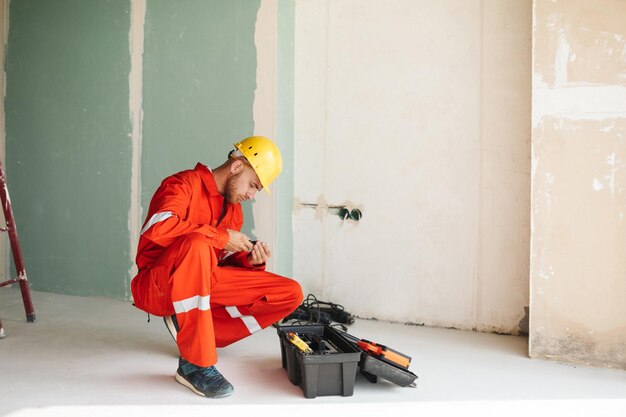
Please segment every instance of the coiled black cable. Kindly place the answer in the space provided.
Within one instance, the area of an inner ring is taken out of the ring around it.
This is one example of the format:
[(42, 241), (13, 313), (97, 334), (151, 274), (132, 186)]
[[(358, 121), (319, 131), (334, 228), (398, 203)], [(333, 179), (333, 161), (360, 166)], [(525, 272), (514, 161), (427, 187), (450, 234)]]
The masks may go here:
[[(299, 307), (282, 321), (284, 323), (291, 320), (293, 324), (324, 324), (342, 328), (343, 330), (347, 330), (346, 324), (350, 324), (354, 323), (354, 319), (351, 314), (346, 311), (342, 305), (332, 302), (319, 300), (312, 294), (308, 294)], [(333, 321), (338, 323), (332, 324)]]

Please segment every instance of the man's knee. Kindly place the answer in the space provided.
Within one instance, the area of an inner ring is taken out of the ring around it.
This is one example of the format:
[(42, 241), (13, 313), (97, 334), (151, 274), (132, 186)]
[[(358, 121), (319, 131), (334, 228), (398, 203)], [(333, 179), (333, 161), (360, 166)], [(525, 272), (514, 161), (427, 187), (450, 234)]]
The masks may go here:
[(291, 305), (293, 307), (292, 311), (296, 309), (303, 301), (303, 294), (301, 286), (298, 282), (292, 279), (287, 278), (288, 282)]
[(200, 233), (189, 233), (178, 238), (175, 244), (170, 247), (168, 257), (175, 256), (173, 264), (176, 269), (184, 263), (191, 262), (199, 267), (203, 265), (208, 268), (213, 267), (217, 265), (217, 258), (215, 252), (210, 245), (207, 237)]
[(207, 250), (210, 248), (207, 237), (203, 234), (194, 232), (182, 236), (178, 239), (181, 241), (181, 246), (189, 250)]
[(208, 238), (202, 234), (193, 232), (180, 237), (180, 246), (179, 253), (190, 254), (198, 254), (201, 256), (207, 256), (211, 258), (216, 258), (215, 253), (211, 246), (210, 246)]

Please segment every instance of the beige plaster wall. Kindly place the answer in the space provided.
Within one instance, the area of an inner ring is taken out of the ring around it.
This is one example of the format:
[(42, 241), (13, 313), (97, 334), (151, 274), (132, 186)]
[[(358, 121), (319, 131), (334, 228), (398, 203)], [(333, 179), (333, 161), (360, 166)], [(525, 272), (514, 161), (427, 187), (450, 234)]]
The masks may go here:
[(586, 1), (578, 0), (535, 0), (533, 26), (533, 82), (531, 279), (530, 356), (626, 369), (626, 226), (624, 217), (626, 209), (626, 71), (626, 2), (615, 0)]

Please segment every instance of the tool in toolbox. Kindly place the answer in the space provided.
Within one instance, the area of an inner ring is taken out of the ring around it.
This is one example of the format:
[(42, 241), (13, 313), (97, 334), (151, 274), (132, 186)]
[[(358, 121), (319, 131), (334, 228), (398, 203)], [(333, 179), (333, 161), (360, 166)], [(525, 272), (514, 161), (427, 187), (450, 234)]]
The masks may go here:
[(396, 366), (399, 366), (405, 369), (409, 368), (412, 358), (406, 355), (388, 347), (365, 339), (360, 339), (343, 331), (339, 330), (339, 331), (345, 338), (354, 343), (363, 351), (378, 358), (379, 359)]
[(306, 354), (327, 354), (340, 352), (333, 342), (318, 335), (314, 334), (305, 334), (299, 335), (293, 332), (288, 332), (286, 335), (288, 340), (300, 350)]
[[(341, 336), (350, 342), (354, 344), (365, 353), (391, 365), (407, 370), (410, 366), (412, 358), (409, 356), (383, 345), (364, 339), (360, 339), (341, 330), (337, 329)], [(303, 335), (304, 340), (292, 331), (286, 334), (288, 340), (306, 354), (335, 352), (337, 351), (327, 340), (323, 339), (316, 335)]]
[(287, 335), (288, 340), (302, 351), (309, 354), (314, 352), (313, 351), (306, 342), (303, 341), (297, 334), (293, 332), (288, 332)]

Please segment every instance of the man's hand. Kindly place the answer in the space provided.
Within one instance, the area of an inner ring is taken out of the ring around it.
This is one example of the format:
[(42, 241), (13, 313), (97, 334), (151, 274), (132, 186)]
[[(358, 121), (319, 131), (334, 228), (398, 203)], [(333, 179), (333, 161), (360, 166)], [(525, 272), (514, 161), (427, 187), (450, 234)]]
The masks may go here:
[(240, 232), (233, 230), (227, 229), (229, 236), (229, 240), (224, 249), (231, 252), (247, 251), (251, 251), (253, 249), (253, 245), (248, 237), (244, 234)]
[(259, 265), (265, 263), (267, 259), (271, 256), (271, 251), (270, 253), (269, 246), (264, 242), (257, 242), (254, 246), (251, 251), (248, 255), (248, 262), (252, 265)]

